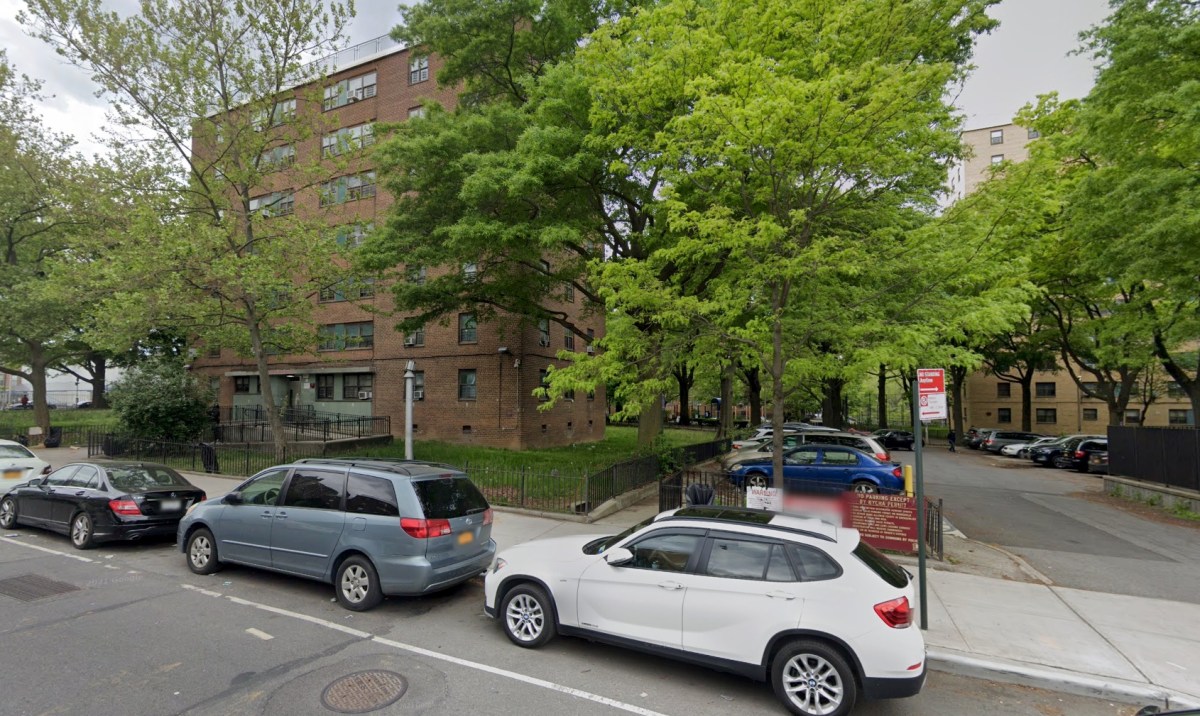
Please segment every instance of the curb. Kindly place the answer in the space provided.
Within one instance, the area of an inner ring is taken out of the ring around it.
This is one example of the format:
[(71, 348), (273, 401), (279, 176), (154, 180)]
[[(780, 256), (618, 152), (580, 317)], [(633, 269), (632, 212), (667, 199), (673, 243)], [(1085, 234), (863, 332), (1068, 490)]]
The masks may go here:
[(1200, 698), (1148, 684), (1090, 675), (1049, 667), (1037, 666), (994, 658), (983, 658), (943, 648), (928, 648), (927, 661), (930, 669), (956, 675), (1048, 689), (1075, 695), (1109, 699), (1142, 706), (1158, 704), (1171, 709), (1200, 708)]

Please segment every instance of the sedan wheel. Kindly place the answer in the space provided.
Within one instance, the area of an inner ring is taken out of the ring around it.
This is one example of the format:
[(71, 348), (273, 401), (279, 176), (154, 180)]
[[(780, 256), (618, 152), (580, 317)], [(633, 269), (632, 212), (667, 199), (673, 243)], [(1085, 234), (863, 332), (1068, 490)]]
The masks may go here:
[(344, 608), (356, 611), (365, 611), (377, 606), (382, 600), (383, 596), (376, 571), (370, 561), (364, 557), (356, 555), (348, 558), (340, 565), (335, 580), (335, 588), (337, 600)]
[(751, 487), (762, 488), (768, 487), (768, 479), (766, 475), (761, 473), (753, 473), (748, 476), (748, 483)]
[(865, 481), (860, 481), (853, 483), (852, 490), (857, 493), (862, 493), (869, 494), (878, 493), (879, 490), (877, 486), (872, 483)]
[(531, 583), (515, 587), (506, 594), (501, 607), (504, 630), (509, 639), (519, 646), (530, 648), (540, 647), (554, 637), (556, 629), (552, 603), (549, 598), (541, 588)]
[(804, 640), (790, 645), (780, 652), (772, 665), (772, 680), (777, 696), (792, 713), (804, 716), (843, 716), (851, 711), (857, 698), (857, 687), (854, 676), (845, 660), (839, 653), (823, 643)]
[(94, 546), (94, 539), (93, 522), (89, 515), (85, 513), (79, 513), (72, 519), (71, 526), (70, 535), (73, 546), (81, 550), (90, 548)]
[(0, 528), (7, 530), (16, 527), (17, 508), (15, 501), (10, 497), (5, 497), (0, 503)]

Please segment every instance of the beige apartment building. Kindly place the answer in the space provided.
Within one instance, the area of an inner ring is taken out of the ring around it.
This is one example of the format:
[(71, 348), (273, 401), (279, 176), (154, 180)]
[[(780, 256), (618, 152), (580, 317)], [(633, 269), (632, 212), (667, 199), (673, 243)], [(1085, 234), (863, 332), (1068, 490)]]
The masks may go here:
[[(586, 339), (548, 321), (508, 314), (486, 323), (468, 309), (409, 334), (396, 332), (390, 290), (365, 282), (343, 290), (328, 289), (315, 298), (315, 316), (322, 337), (315, 353), (270, 356), (271, 389), (280, 405), (299, 413), (368, 417), (388, 416), (392, 434), (404, 435), (405, 374), (408, 361), (414, 362), (414, 432), (417, 439), (471, 443), (506, 448), (541, 447), (602, 440), (607, 410), (603, 384), (559, 402), (547, 412), (532, 391), (544, 382), (549, 366), (563, 366), (557, 351), (592, 351), (591, 343), (603, 334), (603, 315), (588, 311), (570, 288), (550, 308), (564, 313), (587, 333)], [(349, 166), (329, 160), (329, 180), (316, 186), (284, 169), (271, 175), (271, 185), (262, 189), (277, 212), (324, 219), (340, 245), (353, 246), (384, 221), (394, 199), (378, 184), (369, 151), (360, 151), (374, 142), (373, 124), (402, 122), (422, 114), (422, 101), (432, 99), (451, 109), (457, 101), (453, 90), (436, 86), (439, 57), (419, 54), (384, 37), (353, 47), (326, 61), (333, 67), (323, 90), (322, 107), (308, 107), (302, 87), (280, 101), (299, 117), (316, 116), (327, 126), (310, 138), (276, 147), (284, 167), (358, 146)], [(199, 353), (192, 362), (193, 370), (210, 378), (225, 411), (259, 405), (262, 393), (254, 362), (226, 350)], [(454, 270), (472, 276), (476, 265), (403, 268), (423, 280)]]
[[(1103, 434), (1110, 421), (1106, 403), (1086, 396), (1064, 368), (1057, 371), (1036, 372), (1031, 387), (1031, 430), (1049, 434), (1085, 432)], [(1028, 143), (1039, 137), (1037, 132), (1011, 123), (963, 131), (962, 138), (969, 151), (967, 159), (951, 173), (951, 192), (955, 200), (967, 195), (989, 177), (989, 168), (1004, 161), (1020, 162), (1028, 158)], [(964, 387), (964, 418), (969, 426), (1021, 428), (1021, 386), (981, 371), (969, 376)], [(1178, 385), (1162, 375), (1154, 380), (1153, 399), (1147, 407), (1141, 395), (1132, 397), (1121, 423), (1159, 426), (1196, 424), (1190, 402)]]

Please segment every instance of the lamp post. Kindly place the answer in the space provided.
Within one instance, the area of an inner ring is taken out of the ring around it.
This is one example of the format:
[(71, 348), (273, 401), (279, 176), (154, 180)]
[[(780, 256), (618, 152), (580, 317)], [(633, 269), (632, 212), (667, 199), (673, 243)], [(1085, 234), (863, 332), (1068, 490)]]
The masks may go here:
[(414, 374), (415, 362), (411, 360), (407, 362), (406, 371), (404, 375), (406, 396), (405, 407), (405, 457), (408, 461), (413, 459), (412, 435), (413, 427), (413, 397), (415, 373)]

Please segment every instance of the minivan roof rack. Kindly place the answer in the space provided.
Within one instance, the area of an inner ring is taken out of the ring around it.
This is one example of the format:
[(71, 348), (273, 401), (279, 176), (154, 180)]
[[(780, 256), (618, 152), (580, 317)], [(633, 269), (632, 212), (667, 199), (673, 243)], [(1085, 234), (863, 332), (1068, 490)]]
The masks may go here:
[(419, 468), (423, 467), (464, 473), (462, 469), (448, 464), (418, 460), (409, 460), (398, 458), (376, 457), (352, 457), (342, 458), (321, 457), (317, 458), (304, 458), (292, 461), (296, 464), (332, 464), (353, 466), (357, 465), (389, 470), (411, 475), (413, 471), (407, 468)]

